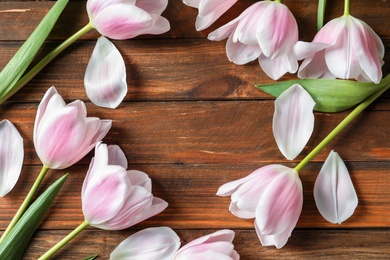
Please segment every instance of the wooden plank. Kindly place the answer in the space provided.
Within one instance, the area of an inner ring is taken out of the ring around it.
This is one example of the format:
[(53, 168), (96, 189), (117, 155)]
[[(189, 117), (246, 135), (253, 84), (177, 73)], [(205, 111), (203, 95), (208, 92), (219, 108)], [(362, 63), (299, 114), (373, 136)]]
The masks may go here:
[[(171, 30), (163, 35), (155, 36), (142, 36), (138, 38), (206, 38), (209, 32), (225, 24), (236, 17), (244, 10), (254, 2), (248, 1), (239, 1), (224, 15), (209, 28), (198, 33), (195, 29), (195, 21), (197, 14), (197, 9), (185, 6), (182, 1), (174, 0), (169, 0), (168, 8), (164, 11), (163, 16), (169, 20), (171, 25)], [(28, 10), (25, 12), (0, 12), (0, 41), (5, 40), (25, 40), (31, 33), (53, 4), (51, 1), (27, 2), (22, 1), (16, 2), (0, 2), (0, 11), (17, 9), (22, 10)], [(351, 3), (351, 14), (367, 23), (382, 37), (390, 37), (390, 29), (387, 25), (387, 18), (390, 11), (390, 6), (384, 1), (360, 1), (355, 5)], [(86, 10), (86, 1), (70, 1), (50, 36), (49, 40), (60, 40), (65, 39), (87, 24), (89, 20)], [(318, 1), (296, 0), (286, 0), (282, 2), (288, 6), (291, 11), (295, 16), (299, 26), (301, 39), (311, 40), (316, 32), (316, 23), (317, 7)], [(343, 1), (329, 3), (326, 12), (325, 21), (343, 15)], [(92, 31), (82, 39), (96, 39), (99, 35), (96, 31)]]
[[(256, 60), (246, 65), (239, 66), (229, 62), (226, 56), (224, 42), (210, 42), (204, 39), (198, 40), (155, 40), (115, 41), (116, 45), (123, 56), (127, 67), (127, 73), (128, 93), (124, 101), (165, 100), (226, 100), (249, 99), (271, 99), (272, 97), (255, 88), (254, 84), (270, 84), (275, 83), (261, 69)], [(53, 61), (9, 101), (35, 102), (40, 101), (46, 90), (52, 85), (67, 90), (62, 92), (64, 98), (70, 100), (77, 99), (88, 100), (85, 92), (83, 80), (85, 71), (91, 54), (95, 45), (95, 41), (77, 42)], [(18, 42), (0, 42), (0, 67), (4, 66), (22, 44)], [(35, 63), (59, 43), (46, 43), (34, 63)], [(384, 75), (390, 74), (390, 53), (385, 56), (386, 63), (383, 68)], [(296, 79), (296, 74), (286, 74), (280, 81)], [(205, 61), (205, 52), (209, 56)]]
[[(274, 111), (273, 102), (248, 101), (233, 101), (225, 102), (129, 102), (116, 109), (114, 114), (111, 110), (98, 108), (90, 103), (87, 104), (89, 116), (94, 116), (113, 120), (113, 126), (104, 141), (110, 144), (119, 144), (128, 154), (130, 164), (164, 163), (168, 164), (175, 163), (213, 164), (236, 163), (242, 164), (251, 163), (278, 162), (282, 163), (286, 161), (279, 151), (274, 140), (272, 132), (272, 118)], [(366, 111), (354, 121), (321, 153), (313, 161), (324, 161), (331, 149), (335, 149), (346, 161), (388, 161), (389, 155), (389, 121), (383, 119), (389, 112), (390, 106), (389, 102), (383, 102), (377, 111), (373, 105), (372, 110)], [(39, 164), (32, 141), (33, 126), (37, 107), (37, 103), (15, 104), (1, 105), (1, 117), (11, 120), (20, 131), (25, 140), (25, 164)], [(318, 144), (349, 112), (334, 114), (316, 113), (315, 127), (312, 137), (304, 151), (294, 162), (298, 162)], [(83, 160), (84, 164), (90, 162)]]
[[(187, 165), (173, 165), (149, 164), (147, 165), (130, 165), (129, 169), (141, 170), (149, 174), (153, 185), (153, 194), (164, 199), (169, 203), (169, 207), (158, 215), (137, 225), (138, 228), (163, 225), (178, 229), (192, 228), (197, 229), (229, 228), (234, 229), (240, 228), (253, 229), (253, 220), (240, 219), (231, 214), (228, 209), (230, 202), (230, 197), (219, 197), (215, 195), (219, 187), (223, 184), (243, 177), (264, 164)], [(336, 225), (326, 222), (318, 212), (313, 199), (312, 191), (316, 177), (322, 165), (318, 163), (309, 164), (300, 174), (304, 189), (304, 207), (298, 223), (298, 228), (326, 228), (330, 229), (347, 228), (390, 228), (390, 211), (389, 207), (390, 195), (388, 184), (390, 180), (389, 170), (390, 162), (364, 162), (347, 164), (359, 198), (359, 204), (353, 216), (341, 225)], [(40, 192), (46, 187), (66, 172), (70, 173), (68, 179), (41, 226), (42, 229), (72, 229), (83, 221), (80, 194), (83, 181), (88, 167), (79, 165), (60, 171), (50, 171), (43, 183)], [(40, 166), (24, 166), (21, 178), (12, 192), (0, 200), (0, 229), (4, 229), (21, 203), (24, 196), (28, 191), (40, 170)]]
[[(387, 244), (390, 239), (390, 230), (373, 230), (295, 230), (289, 240), (286, 246), (279, 250), (273, 247), (263, 247), (259, 243), (254, 230), (235, 230), (236, 235), (233, 243), (242, 260), (273, 259), (330, 259), (334, 258), (339, 259), (366, 259), (370, 258), (379, 259), (387, 259), (390, 254), (390, 249)], [(108, 259), (111, 252), (119, 243), (135, 232), (129, 230), (116, 232), (110, 231), (99, 231), (92, 228), (84, 231), (75, 238), (67, 245), (55, 255), (55, 259), (82, 259), (93, 254), (98, 254), (100, 259)], [(40, 231), (36, 234), (32, 243), (26, 253), (24, 259), (36, 259), (53, 245), (66, 235), (69, 232), (61, 230), (56, 232), (50, 231)], [(182, 246), (192, 240), (216, 230), (186, 230), (174, 230), (180, 237)]]

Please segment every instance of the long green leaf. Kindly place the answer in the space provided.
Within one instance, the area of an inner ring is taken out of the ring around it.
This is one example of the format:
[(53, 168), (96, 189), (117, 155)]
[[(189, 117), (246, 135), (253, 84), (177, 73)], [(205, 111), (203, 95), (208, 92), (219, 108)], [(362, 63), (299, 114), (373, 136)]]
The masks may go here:
[(309, 79), (293, 80), (274, 83), (276, 84), (256, 85), (256, 87), (263, 91), (276, 97), (277, 97), (288, 88), (295, 84), (300, 84), (312, 97), (316, 103), (314, 110), (321, 112), (337, 112), (345, 110), (358, 104), (373, 93), (387, 85), (390, 84), (390, 74), (383, 78), (379, 84), (375, 84), (371, 82), (358, 82), (350, 80), (320, 79)]
[(34, 232), (38, 226), (41, 220), (49, 208), (52, 204), (59, 191), (63, 185), (67, 177), (67, 174), (60, 178), (55, 182), (30, 205), (30, 206), (0, 245), (0, 259), (10, 259), (14, 260), (21, 259), (26, 248)]
[(0, 73), (0, 102), (3, 102), (13, 94), (14, 94), (13, 87), (23, 74), (26, 70), (32, 61), (34, 57), (42, 45), (52, 29), (68, 2), (68, 0), (58, 0), (50, 10), (45, 16), (37, 27), (29, 37), (3, 69)]

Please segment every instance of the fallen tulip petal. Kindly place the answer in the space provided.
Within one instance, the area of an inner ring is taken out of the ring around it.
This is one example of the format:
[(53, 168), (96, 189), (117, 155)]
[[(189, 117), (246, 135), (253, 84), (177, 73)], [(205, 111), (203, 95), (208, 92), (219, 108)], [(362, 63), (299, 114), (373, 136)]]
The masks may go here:
[(314, 101), (304, 88), (298, 84), (295, 84), (282, 93), (275, 101), (275, 111), (273, 119), (273, 133), (277, 144), (281, 152), (287, 159), (292, 160), (302, 151), (311, 136), (314, 126), (314, 118), (313, 109), (315, 105)]
[(136, 259), (159, 260), (172, 260), (174, 255), (180, 246), (180, 239), (176, 233), (170, 228), (166, 227), (158, 227), (154, 228), (148, 228), (140, 231), (132, 235), (123, 241), (114, 249), (110, 255), (110, 260), (129, 259)]
[(346, 166), (340, 156), (332, 150), (321, 169), (314, 186), (314, 198), (318, 209), (322, 216), (328, 221), (335, 224), (336, 223), (340, 224), (350, 217), (352, 215), (358, 204), (358, 198)]
[(112, 108), (118, 107), (128, 92), (126, 80), (126, 70), (125, 63), (120, 53), (111, 41), (102, 36), (98, 40), (88, 64), (84, 78), (84, 83), (87, 95), (94, 104), (101, 107)]
[(2, 120), (0, 123), (0, 197), (2, 197), (9, 193), (15, 185), (20, 175), (24, 156), (23, 139), (15, 127), (10, 121), (6, 120)]

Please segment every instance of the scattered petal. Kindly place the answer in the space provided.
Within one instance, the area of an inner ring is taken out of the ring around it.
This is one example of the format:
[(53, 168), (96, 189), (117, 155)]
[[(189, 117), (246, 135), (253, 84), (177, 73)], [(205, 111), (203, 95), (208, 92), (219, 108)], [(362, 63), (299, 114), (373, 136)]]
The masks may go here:
[(314, 186), (314, 198), (318, 209), (322, 216), (328, 221), (335, 224), (336, 223), (340, 224), (349, 218), (354, 212), (358, 204), (358, 198), (348, 171), (343, 161), (339, 155), (332, 150), (321, 169)]
[(127, 94), (126, 72), (125, 63), (121, 55), (113, 43), (103, 36), (98, 39), (95, 47), (87, 67), (84, 79), (84, 84), (86, 89), (86, 93), (89, 98), (95, 105), (103, 107), (112, 108), (117, 108)]
[(0, 197), (2, 197), (9, 193), (15, 185), (20, 175), (24, 157), (23, 139), (15, 127), (10, 121), (6, 120), (2, 120), (0, 123)]
[(314, 126), (314, 118), (313, 109), (315, 105), (314, 101), (304, 88), (298, 84), (294, 84), (280, 95), (275, 101), (275, 111), (273, 119), (273, 133), (277, 144), (281, 152), (287, 159), (292, 160), (302, 151), (311, 136)]

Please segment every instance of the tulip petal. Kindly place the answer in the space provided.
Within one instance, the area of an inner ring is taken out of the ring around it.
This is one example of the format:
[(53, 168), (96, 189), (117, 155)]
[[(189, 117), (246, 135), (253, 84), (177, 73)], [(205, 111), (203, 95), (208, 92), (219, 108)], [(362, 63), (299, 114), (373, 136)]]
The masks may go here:
[(166, 8), (168, 4), (168, 0), (137, 0), (135, 4), (138, 7), (144, 10), (149, 13), (159, 15), (163, 14), (162, 13)]
[(159, 260), (171, 260), (176, 252), (180, 246), (180, 239), (176, 233), (171, 229), (167, 227), (158, 227), (154, 228), (148, 228), (140, 231), (132, 235), (123, 241), (114, 249), (110, 255), (110, 260), (129, 259), (136, 259)]
[(110, 145), (107, 147), (108, 155), (108, 160), (106, 163), (110, 165), (118, 165), (124, 168), (125, 169), (127, 169), (128, 165), (128, 162), (124, 153), (120, 148), (118, 145)]
[(207, 28), (213, 23), (237, 2), (239, 0), (201, 0), (199, 6), (199, 14), (196, 20), (195, 27), (196, 25), (196, 30), (199, 31), (203, 30)]
[(343, 161), (339, 155), (332, 150), (321, 169), (314, 186), (314, 198), (318, 209), (321, 214), (328, 222), (340, 224), (346, 220), (352, 215), (358, 204), (358, 199), (354, 187), (347, 169)]
[(198, 8), (200, 4), (200, 1), (202, 0), (183, 0), (183, 3), (186, 4), (186, 5), (194, 8)]
[(298, 84), (294, 84), (294, 85), (282, 93), (275, 101), (275, 111), (273, 119), (273, 133), (277, 144), (281, 152), (287, 159), (292, 160), (302, 151), (311, 136), (314, 126), (314, 117), (313, 110), (315, 103), (309, 94)]
[(261, 53), (261, 48), (257, 45), (246, 45), (240, 42), (234, 42), (232, 39), (233, 35), (231, 35), (228, 40), (226, 46), (226, 51), (228, 59), (232, 62), (238, 65), (242, 65), (250, 62), (258, 58)]
[(121, 55), (115, 46), (106, 38), (102, 36), (98, 39), (95, 47), (88, 64), (84, 78), (84, 83), (87, 95), (94, 104), (98, 106), (110, 108), (116, 108), (123, 100), (127, 93), (126, 72), (125, 63)]
[(260, 65), (263, 70), (268, 76), (274, 80), (276, 80), (280, 79), (283, 75), (287, 73), (287, 72), (294, 73), (298, 70), (298, 62), (296, 58), (293, 54), (286, 54), (275, 58), (266, 57), (265, 55), (260, 55), (258, 60)]
[(15, 185), (20, 175), (24, 157), (23, 139), (15, 127), (10, 121), (6, 120), (2, 120), (0, 123), (0, 197), (2, 197), (9, 193)]

